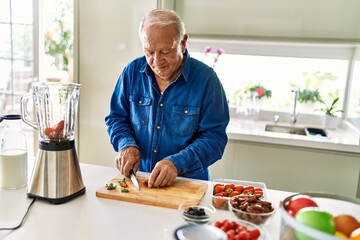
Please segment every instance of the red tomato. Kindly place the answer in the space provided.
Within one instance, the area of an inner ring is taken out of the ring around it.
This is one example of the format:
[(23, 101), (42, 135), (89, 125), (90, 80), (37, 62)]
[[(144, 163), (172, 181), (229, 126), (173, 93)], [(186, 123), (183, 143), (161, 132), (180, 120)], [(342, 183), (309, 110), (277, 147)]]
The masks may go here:
[(229, 229), (226, 233), (228, 239), (230, 240), (234, 238), (235, 234), (236, 234), (234, 229)]
[(216, 196), (227, 197), (227, 193), (225, 192), (220, 192), (213, 195)]
[(240, 185), (237, 186), (236, 185), (234, 190), (240, 193), (241, 194), (244, 188), (244, 186)]
[(236, 221), (232, 221), (233, 228), (235, 229), (239, 227), (239, 225)]
[(229, 188), (233, 190), (235, 189), (235, 184), (226, 184), (225, 186), (225, 190)]
[(245, 230), (243, 231), (238, 234), (240, 237), (240, 239), (246, 240), (250, 239), (250, 235), (248, 231)]
[(247, 186), (245, 187), (244, 188), (244, 192), (246, 190), (251, 191), (249, 190), (254, 191), (254, 186)]
[(251, 190), (245, 190), (241, 193), (244, 194), (248, 194), (252, 195), (253, 193), (253, 191)]
[(236, 191), (231, 192), (228, 196), (229, 197), (231, 197), (239, 195), (240, 193), (235, 190)]
[(226, 227), (223, 225), (224, 226), (220, 227), (221, 230), (226, 233), (227, 231)]
[(215, 184), (214, 188), (218, 186), (224, 186), (224, 184), (218, 183), (216, 184)]
[(260, 231), (257, 229), (252, 229), (254, 230), (250, 230), (250, 236), (252, 239), (256, 239), (259, 238), (260, 234)]
[(215, 186), (214, 190), (214, 194), (222, 192), (225, 190), (224, 186)]
[(221, 221), (216, 221), (214, 225), (219, 228), (221, 228), (223, 225)]
[(232, 240), (242, 240), (240, 236), (238, 234), (236, 235), (235, 236)]
[(224, 227), (228, 230), (224, 231), (226, 232), (231, 229), (233, 229), (233, 226), (231, 222), (230, 221), (226, 221), (224, 224)]
[(244, 225), (240, 225), (236, 228), (236, 232), (239, 233), (247, 229)]

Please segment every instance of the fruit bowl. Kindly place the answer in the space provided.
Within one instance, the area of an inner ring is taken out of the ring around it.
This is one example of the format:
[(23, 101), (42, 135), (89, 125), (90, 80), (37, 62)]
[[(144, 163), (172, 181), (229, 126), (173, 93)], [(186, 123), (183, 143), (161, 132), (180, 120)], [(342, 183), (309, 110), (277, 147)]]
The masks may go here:
[[(264, 183), (260, 182), (244, 181), (240, 180), (222, 179), (214, 179), (212, 183), (212, 204), (216, 209), (221, 210), (228, 210), (228, 203), (231, 197), (236, 195), (240, 195), (245, 197), (249, 197), (254, 195), (258, 195), (264, 199), (267, 199), (266, 186)], [(230, 188), (232, 190), (226, 190)]]
[(235, 196), (230, 199), (229, 204), (229, 210), (231, 214), (234, 218), (250, 222), (257, 225), (265, 225), (270, 222), (276, 212), (276, 208), (274, 204), (267, 200), (264, 200), (257, 197), (248, 197), (244, 198), (243, 196)]
[[(359, 209), (360, 199), (352, 198), (347, 196), (343, 196), (331, 193), (315, 192), (308, 192), (306, 193), (300, 193), (289, 196), (282, 201), (280, 205), (281, 219), (281, 239), (297, 240), (308, 239), (316, 239), (339, 240), (342, 233), (336, 225), (335, 234), (329, 234), (325, 228), (324, 230), (325, 222), (329, 222), (329, 215), (335, 218), (341, 215), (350, 215), (360, 220), (360, 207)], [(316, 208), (312, 207), (305, 207), (297, 213), (303, 212), (302, 213), (312, 214), (307, 220), (305, 219), (306, 215), (298, 216), (292, 216), (288, 210), (289, 202), (295, 197), (300, 195), (304, 195), (308, 196), (318, 204), (318, 212), (321, 212), (315, 216), (314, 215)], [(312, 226), (312, 223), (318, 224), (321, 220), (322, 224), (322, 232), (315, 227), (316, 225)], [(326, 228), (330, 228), (330, 224), (326, 224)], [(348, 227), (349, 223), (345, 223), (346, 227)], [(349, 238), (349, 235), (344, 237)], [(322, 214), (325, 212), (329, 214)]]
[(186, 222), (190, 224), (207, 224), (211, 222), (214, 214), (216, 210), (212, 205), (200, 204), (196, 204), (189, 202), (185, 202), (180, 204), (178, 209), (179, 213)]

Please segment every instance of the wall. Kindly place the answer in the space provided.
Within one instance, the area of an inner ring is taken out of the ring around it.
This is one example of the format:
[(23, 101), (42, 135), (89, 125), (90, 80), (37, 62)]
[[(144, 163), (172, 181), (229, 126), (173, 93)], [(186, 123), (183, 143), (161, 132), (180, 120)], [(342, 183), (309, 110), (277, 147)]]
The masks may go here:
[(319, 0), (315, 1), (311, 0), (254, 0), (250, 1), (246, 0), (228, 0), (224, 1), (212, 0), (176, 0), (176, 9), (181, 15), (186, 23), (187, 29), (190, 34), (225, 36), (281, 38), (309, 39), (336, 40), (360, 40), (360, 14), (357, 13), (360, 8), (360, 1), (356, 0)]
[(134, 58), (142, 54), (141, 47), (137, 32), (139, 23), (144, 14), (150, 10), (156, 7), (156, 1), (142, 0), (108, 0), (104, 1), (100, 0), (78, 0), (77, 22), (78, 53), (78, 78), (81, 85), (79, 112), (79, 120), (78, 129), (79, 141), (77, 151), (81, 162), (103, 165), (114, 166), (114, 162), (115, 154), (110, 143), (104, 119), (109, 112), (109, 103), (112, 92), (118, 77), (126, 64)]

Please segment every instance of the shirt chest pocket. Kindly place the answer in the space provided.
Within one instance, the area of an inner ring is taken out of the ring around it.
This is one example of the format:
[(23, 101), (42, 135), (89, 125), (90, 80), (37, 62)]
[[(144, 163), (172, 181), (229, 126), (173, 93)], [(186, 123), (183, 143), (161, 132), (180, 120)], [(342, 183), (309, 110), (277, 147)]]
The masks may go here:
[(140, 125), (147, 125), (149, 121), (149, 117), (151, 101), (151, 98), (139, 95), (130, 95), (130, 117), (133, 124)]
[(174, 134), (183, 136), (190, 135), (194, 134), (198, 128), (199, 120), (199, 114), (200, 108), (198, 107), (192, 106), (178, 105), (174, 105), (173, 109), (172, 118), (172, 131)]

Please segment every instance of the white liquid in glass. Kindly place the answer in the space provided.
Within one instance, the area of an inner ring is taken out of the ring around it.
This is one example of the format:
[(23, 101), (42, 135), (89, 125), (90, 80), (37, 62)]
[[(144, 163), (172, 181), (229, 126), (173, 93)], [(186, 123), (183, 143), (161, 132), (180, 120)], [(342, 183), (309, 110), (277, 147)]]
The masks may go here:
[(27, 167), (27, 152), (23, 150), (9, 150), (11, 151), (6, 151), (0, 154), (0, 188), (11, 189), (21, 188), (27, 186), (27, 180), (28, 176), (27, 175), (28, 171)]

